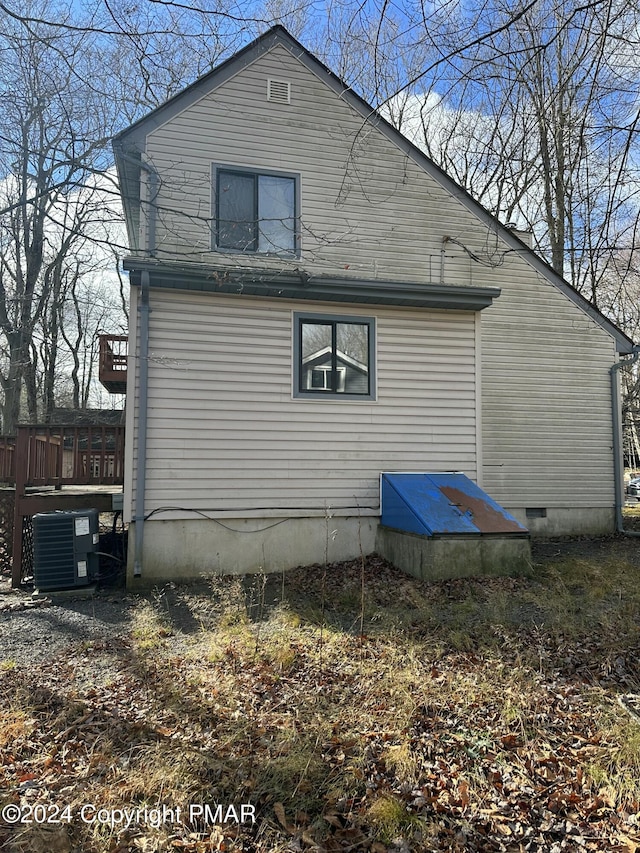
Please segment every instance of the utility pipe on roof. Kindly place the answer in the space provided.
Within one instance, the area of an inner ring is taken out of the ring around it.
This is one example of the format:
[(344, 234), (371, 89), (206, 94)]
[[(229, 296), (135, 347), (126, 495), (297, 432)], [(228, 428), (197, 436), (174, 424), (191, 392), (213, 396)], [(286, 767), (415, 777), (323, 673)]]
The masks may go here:
[(616, 531), (625, 535), (639, 537), (640, 532), (624, 530), (624, 525), (622, 509), (623, 504), (624, 472), (623, 450), (621, 443), (622, 429), (620, 416), (621, 406), (620, 408), (618, 371), (622, 368), (632, 365), (637, 362), (640, 357), (640, 346), (636, 345), (633, 349), (631, 358), (614, 363), (609, 370), (610, 374), (611, 386), (613, 434), (614, 474)]
[(114, 145), (117, 159), (123, 160), (149, 173), (148, 211), (148, 222), (146, 244), (147, 244), (145, 252), (150, 257), (155, 257), (156, 249), (156, 230), (157, 214), (156, 201), (160, 184), (160, 178), (159, 174), (153, 165), (143, 160), (142, 157), (135, 157), (125, 152), (120, 143)]
[[(138, 445), (136, 475), (136, 494), (133, 520), (135, 525), (134, 577), (139, 578), (142, 574), (144, 536), (146, 477), (148, 390), (148, 361), (150, 314), (149, 296), (150, 278), (148, 270), (142, 270), (141, 275), (140, 296), (138, 300), (139, 331), (138, 354), (139, 369), (138, 416)], [(135, 158), (118, 149), (118, 156), (145, 170), (149, 176), (147, 242), (146, 255), (154, 258), (156, 250), (156, 200), (159, 188), (159, 175), (153, 166), (143, 160)]]

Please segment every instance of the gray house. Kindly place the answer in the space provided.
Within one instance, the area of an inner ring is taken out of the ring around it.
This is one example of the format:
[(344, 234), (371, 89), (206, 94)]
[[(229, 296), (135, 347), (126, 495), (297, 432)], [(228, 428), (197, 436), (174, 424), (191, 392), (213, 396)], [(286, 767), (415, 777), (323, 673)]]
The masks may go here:
[(276, 27), (115, 138), (114, 147), (130, 242), (131, 320), (129, 350), (125, 516), (132, 524), (130, 574), (147, 581), (212, 572), (273, 570), (372, 551), (379, 522), (380, 472), (463, 472), (537, 535), (612, 532), (621, 495), (615, 364), (634, 344), (536, 256), (519, 235), (504, 227), (282, 28)]

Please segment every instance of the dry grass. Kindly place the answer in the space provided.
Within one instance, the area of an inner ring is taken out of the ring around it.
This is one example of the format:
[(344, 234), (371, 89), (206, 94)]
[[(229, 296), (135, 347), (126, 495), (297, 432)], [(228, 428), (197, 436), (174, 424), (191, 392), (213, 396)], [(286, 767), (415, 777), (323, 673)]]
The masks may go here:
[[(594, 559), (586, 555), (544, 561), (528, 578), (473, 579), (424, 584), (402, 575), (379, 560), (300, 570), (280, 578), (215, 579), (204, 592), (181, 588), (160, 591), (135, 607), (129, 642), (104, 649), (85, 647), (71, 666), (1, 667), (0, 769), (4, 778), (0, 804), (19, 802), (73, 807), (74, 817), (55, 838), (61, 852), (220, 850), (268, 851), (513, 850), (533, 842), (546, 851), (567, 834), (581, 841), (575, 849), (634, 850), (640, 807), (640, 724), (616, 702), (617, 695), (640, 693), (640, 587), (637, 569), (611, 549), (611, 555)], [(157, 826), (138, 816), (131, 826), (80, 822), (77, 812), (87, 801), (105, 809), (181, 809), (181, 820)], [(187, 818), (190, 804), (249, 804), (256, 810), (257, 824)], [(6, 849), (16, 853), (39, 850), (35, 827), (5, 833)], [(78, 676), (88, 667), (105, 670), (88, 688)], [(189, 628), (178, 617), (188, 611)]]

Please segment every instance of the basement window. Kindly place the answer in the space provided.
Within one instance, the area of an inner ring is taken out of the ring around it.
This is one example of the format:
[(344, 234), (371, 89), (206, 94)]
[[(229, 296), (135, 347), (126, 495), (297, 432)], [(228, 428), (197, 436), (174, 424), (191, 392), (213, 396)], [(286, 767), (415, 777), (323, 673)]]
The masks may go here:
[(375, 400), (375, 318), (337, 315), (294, 313), (294, 355), (294, 396), (312, 399), (328, 399)]
[(546, 508), (535, 508), (529, 507), (525, 509), (526, 519), (532, 519), (547, 518), (547, 512)]

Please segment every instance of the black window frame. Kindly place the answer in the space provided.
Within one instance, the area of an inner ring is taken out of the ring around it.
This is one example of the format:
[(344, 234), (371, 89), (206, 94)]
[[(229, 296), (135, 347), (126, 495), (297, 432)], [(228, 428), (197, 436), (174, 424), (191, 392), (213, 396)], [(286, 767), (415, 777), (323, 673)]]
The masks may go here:
[[(326, 313), (293, 312), (293, 397), (303, 399), (353, 401), (369, 402), (377, 400), (376, 343), (376, 318), (371, 316), (345, 315), (337, 315)], [(338, 368), (334, 344), (337, 336), (337, 326), (341, 324), (367, 325), (368, 329), (368, 393), (349, 393), (335, 389), (313, 389), (303, 387), (304, 376), (303, 361), (302, 330), (305, 323), (317, 325), (328, 325), (332, 327), (333, 368), (337, 375)]]
[[(218, 252), (253, 256), (294, 257), (300, 257), (301, 240), (299, 223), (300, 217), (300, 177), (298, 173), (214, 163), (212, 167), (212, 246), (213, 250)], [(292, 181), (294, 186), (293, 201), (293, 248), (270, 251), (259, 250), (259, 181), (261, 177), (270, 177), (288, 179)], [(219, 214), (220, 184), (221, 176), (227, 174), (254, 178), (253, 207), (254, 219), (250, 220), (256, 224), (255, 235), (251, 241), (252, 245), (241, 248), (227, 245), (221, 242), (220, 235), (221, 229), (220, 225), (221, 219)]]

